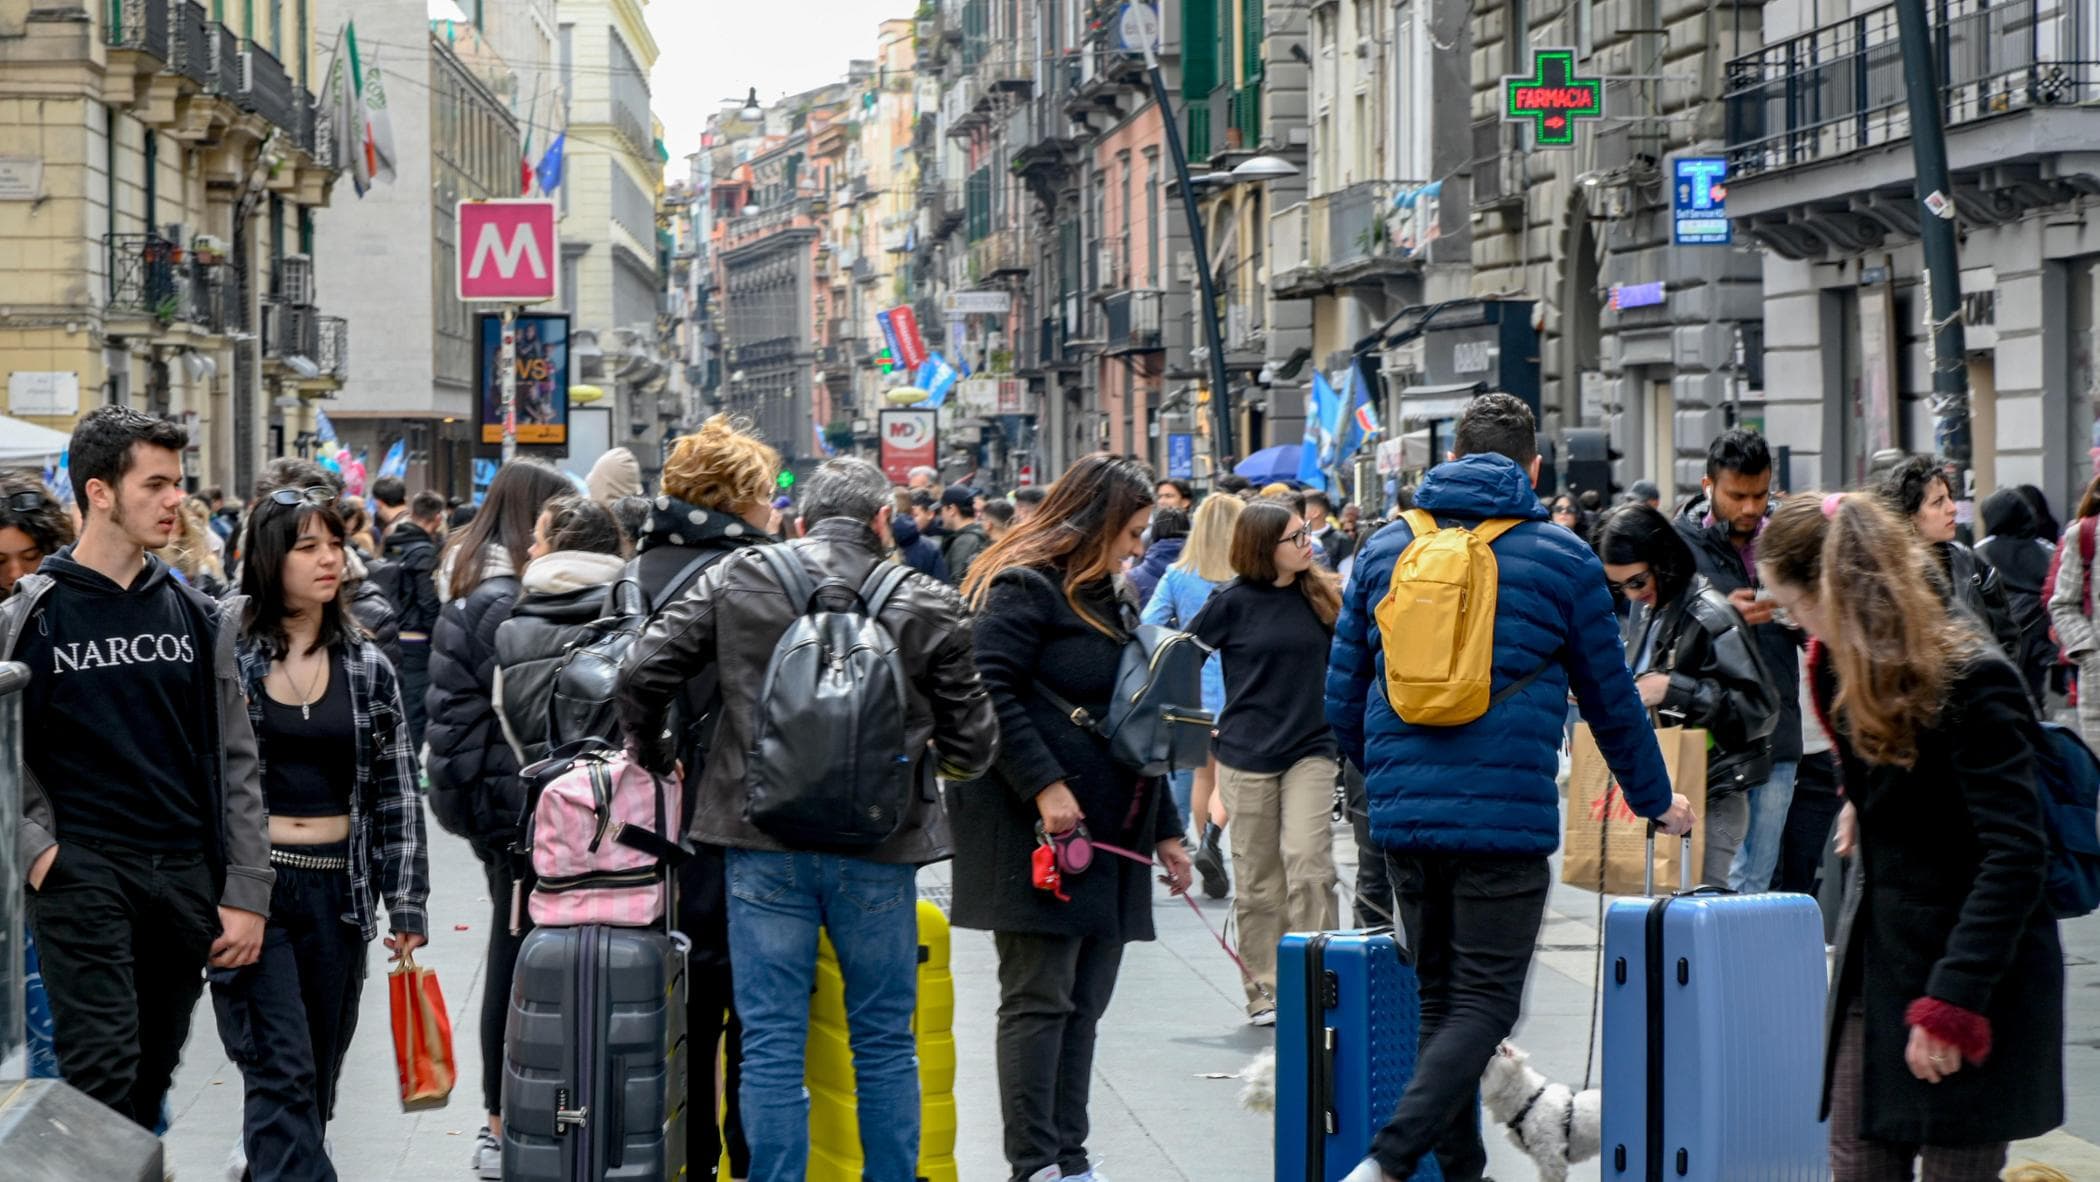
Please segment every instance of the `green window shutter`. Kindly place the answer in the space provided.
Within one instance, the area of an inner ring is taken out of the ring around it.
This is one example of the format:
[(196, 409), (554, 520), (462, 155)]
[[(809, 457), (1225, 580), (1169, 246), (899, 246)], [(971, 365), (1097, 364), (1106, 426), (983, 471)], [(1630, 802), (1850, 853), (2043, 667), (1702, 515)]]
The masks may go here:
[(1261, 45), (1264, 34), (1264, 14), (1265, 0), (1243, 0), (1242, 16), (1243, 52), (1243, 78), (1249, 83), (1259, 80), (1262, 75)]
[(1218, 82), (1218, 63), (1215, 50), (1218, 37), (1216, 0), (1183, 0), (1183, 19), (1181, 64), (1183, 97), (1189, 99), (1205, 99)]

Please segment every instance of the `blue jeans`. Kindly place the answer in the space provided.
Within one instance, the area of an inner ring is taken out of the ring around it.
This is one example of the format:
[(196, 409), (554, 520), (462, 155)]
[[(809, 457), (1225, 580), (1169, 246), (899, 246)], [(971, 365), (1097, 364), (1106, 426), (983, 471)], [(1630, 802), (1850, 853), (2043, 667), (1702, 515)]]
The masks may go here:
[(736, 1008), (743, 1025), (741, 1112), (751, 1155), (750, 1182), (799, 1182), (807, 1172), (809, 1141), (804, 1056), (820, 926), (827, 931), (840, 962), (854, 1063), (865, 1182), (913, 1182), (917, 1163), (920, 1126), (920, 1097), (914, 1033), (918, 947), (914, 868), (834, 855), (733, 850), (727, 852), (729, 942)]
[(1738, 892), (1760, 892), (1770, 889), (1776, 871), (1783, 842), (1786, 820), (1792, 801), (1798, 765), (1795, 761), (1774, 762), (1769, 780), (1749, 791), (1751, 814), (1745, 837), (1730, 867), (1728, 887)]
[(1171, 797), (1175, 804), (1183, 832), (1187, 834), (1190, 824), (1194, 773), (1192, 769), (1173, 772), (1168, 776)]

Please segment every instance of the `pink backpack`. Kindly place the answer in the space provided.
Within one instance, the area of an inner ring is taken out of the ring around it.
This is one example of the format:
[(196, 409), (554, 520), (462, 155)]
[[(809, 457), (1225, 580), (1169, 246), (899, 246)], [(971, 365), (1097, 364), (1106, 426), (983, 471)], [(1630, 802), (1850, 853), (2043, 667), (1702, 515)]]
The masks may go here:
[(688, 855), (677, 845), (682, 791), (677, 777), (655, 777), (623, 752), (595, 751), (576, 758), (541, 790), (534, 810), (528, 839), (533, 868), (538, 879), (528, 902), (534, 924), (552, 926), (595, 924), (636, 927), (652, 925), (666, 916), (671, 868)]

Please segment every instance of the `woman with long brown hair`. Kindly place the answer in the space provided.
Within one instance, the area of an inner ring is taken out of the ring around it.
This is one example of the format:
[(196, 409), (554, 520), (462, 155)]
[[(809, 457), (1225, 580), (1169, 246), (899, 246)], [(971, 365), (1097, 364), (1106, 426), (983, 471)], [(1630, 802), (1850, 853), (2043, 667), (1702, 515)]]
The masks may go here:
[(1942, 602), (1933, 559), (1900, 517), (1872, 494), (1808, 494), (1789, 499), (1762, 532), (1757, 550), (1761, 575), (1777, 604), (1813, 636), (1809, 672), (1814, 704), (1834, 741), (1847, 801), (1839, 823), (1839, 849), (1860, 859), (1855, 903), (1838, 940), (1824, 1095), (1835, 1182), (1908, 1181), (1921, 1157), (1924, 1177), (1944, 1182), (1982, 1182), (1999, 1177), (2010, 1142), (2040, 1135), (2063, 1121), (2063, 967), (2057, 925), (2042, 897), (2049, 854), (2035, 753), (2042, 742), (2020, 675), (1982, 632)]
[(2096, 545), (2096, 535), (2100, 535), (2100, 476), (2095, 476), (2080, 499), (2074, 521), (2067, 527), (2055, 552), (2055, 567), (2047, 603), (2050, 620), (2064, 658), (2078, 669), (2078, 715), (2080, 730), (2089, 746), (2100, 752), (2100, 628), (2096, 628), (2095, 596), (2093, 592), (2093, 573), (2100, 547)]
[(1246, 981), (1248, 1019), (1255, 1025), (1273, 1025), (1277, 943), (1284, 932), (1328, 930), (1338, 925), (1331, 817), (1337, 747), (1323, 711), (1324, 678), (1341, 595), (1335, 577), (1314, 563), (1314, 543), (1303, 519), (1288, 503), (1259, 499), (1241, 512), (1233, 535), (1231, 562), (1237, 578), (1213, 594), (1189, 628), (1199, 641), (1220, 656), (1226, 691), (1214, 746), (1220, 793), (1228, 813), (1239, 943), (1252, 978)]
[(1082, 828), (1091, 839), (1160, 858), (1174, 893), (1186, 892), (1191, 874), (1175, 808), (1161, 779), (1140, 776), (1116, 763), (1103, 740), (1077, 726), (1040, 688), (1096, 714), (1104, 713), (1137, 610), (1116, 575), (1125, 559), (1138, 557), (1154, 496), (1151, 472), (1136, 462), (1096, 453), (1079, 461), (1054, 484), (1040, 509), (974, 560), (962, 588), (974, 611), (976, 664), (998, 714), (1002, 740), (997, 764), (983, 779), (948, 785), (947, 801), (954, 832), (954, 924), (993, 931), (1000, 964), (997, 1058), (1006, 1153), (1015, 1182), (1090, 1179), (1087, 1106), (1096, 1027), (1110, 999), (1126, 942), (1154, 939), (1151, 865), (1102, 852), (1084, 870), (1071, 869), (1053, 889), (1039, 889), (1031, 872), (1039, 847)]

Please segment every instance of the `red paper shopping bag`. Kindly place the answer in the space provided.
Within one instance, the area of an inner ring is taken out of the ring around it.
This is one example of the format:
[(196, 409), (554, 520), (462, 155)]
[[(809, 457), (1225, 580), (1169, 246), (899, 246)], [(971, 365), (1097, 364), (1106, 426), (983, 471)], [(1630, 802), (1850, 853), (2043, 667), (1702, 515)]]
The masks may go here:
[(389, 975), (392, 1035), (404, 1111), (441, 1107), (447, 1103), (456, 1077), (451, 1027), (435, 971), (416, 966), (411, 955), (405, 954)]

